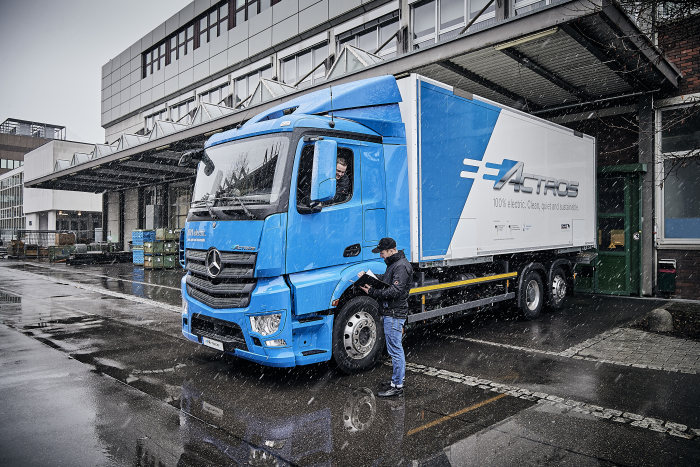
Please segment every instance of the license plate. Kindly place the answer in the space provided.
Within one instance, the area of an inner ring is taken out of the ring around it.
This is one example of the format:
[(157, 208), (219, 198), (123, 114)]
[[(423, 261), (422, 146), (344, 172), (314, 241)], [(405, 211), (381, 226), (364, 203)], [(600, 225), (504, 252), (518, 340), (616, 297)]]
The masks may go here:
[(224, 351), (224, 347), (222, 342), (218, 341), (205, 337), (202, 338), (202, 343), (206, 346), (222, 351)]

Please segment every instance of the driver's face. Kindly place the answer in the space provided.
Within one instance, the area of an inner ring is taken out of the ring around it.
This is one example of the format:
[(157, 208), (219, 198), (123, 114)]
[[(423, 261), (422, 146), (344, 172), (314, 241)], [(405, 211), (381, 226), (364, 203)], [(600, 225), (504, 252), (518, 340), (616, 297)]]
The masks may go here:
[(338, 180), (346, 173), (347, 167), (339, 163), (337, 163), (336, 168), (336, 179)]

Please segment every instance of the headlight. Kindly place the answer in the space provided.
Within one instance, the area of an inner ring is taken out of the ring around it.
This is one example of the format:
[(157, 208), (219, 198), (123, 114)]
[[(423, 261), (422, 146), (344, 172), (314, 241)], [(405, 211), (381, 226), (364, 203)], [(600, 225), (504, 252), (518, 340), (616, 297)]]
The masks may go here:
[(251, 316), (250, 317), (251, 328), (253, 332), (258, 333), (264, 336), (270, 335), (278, 331), (281, 320), (281, 316), (280, 312), (275, 314)]

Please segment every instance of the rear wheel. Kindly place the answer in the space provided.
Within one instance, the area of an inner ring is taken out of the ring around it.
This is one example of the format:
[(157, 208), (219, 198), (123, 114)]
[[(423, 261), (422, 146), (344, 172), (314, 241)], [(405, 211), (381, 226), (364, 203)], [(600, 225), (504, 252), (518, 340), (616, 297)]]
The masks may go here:
[(361, 296), (353, 298), (342, 307), (335, 317), (333, 328), (333, 358), (340, 370), (346, 373), (352, 373), (368, 369), (375, 365), (384, 346), (384, 334), (379, 314), (377, 302), (370, 298)]
[(557, 267), (553, 272), (551, 282), (548, 287), (548, 305), (551, 309), (556, 310), (561, 309), (565, 301), (568, 286), (565, 272), (561, 267)]
[(540, 315), (542, 308), (544, 299), (543, 288), (543, 283), (540, 275), (534, 271), (528, 271), (523, 279), (522, 284), (518, 292), (519, 304), (524, 317), (529, 320), (535, 319)]

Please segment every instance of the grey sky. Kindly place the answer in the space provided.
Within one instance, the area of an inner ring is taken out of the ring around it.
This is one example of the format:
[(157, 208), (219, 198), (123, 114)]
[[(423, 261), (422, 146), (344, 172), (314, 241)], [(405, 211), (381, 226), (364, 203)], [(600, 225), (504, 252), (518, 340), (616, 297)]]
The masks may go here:
[(190, 0), (0, 0), (0, 123), (7, 118), (18, 118), (67, 126), (67, 139), (92, 143), (103, 142), (104, 130), (100, 127), (101, 107), (101, 69), (103, 65), (192, 1)]

